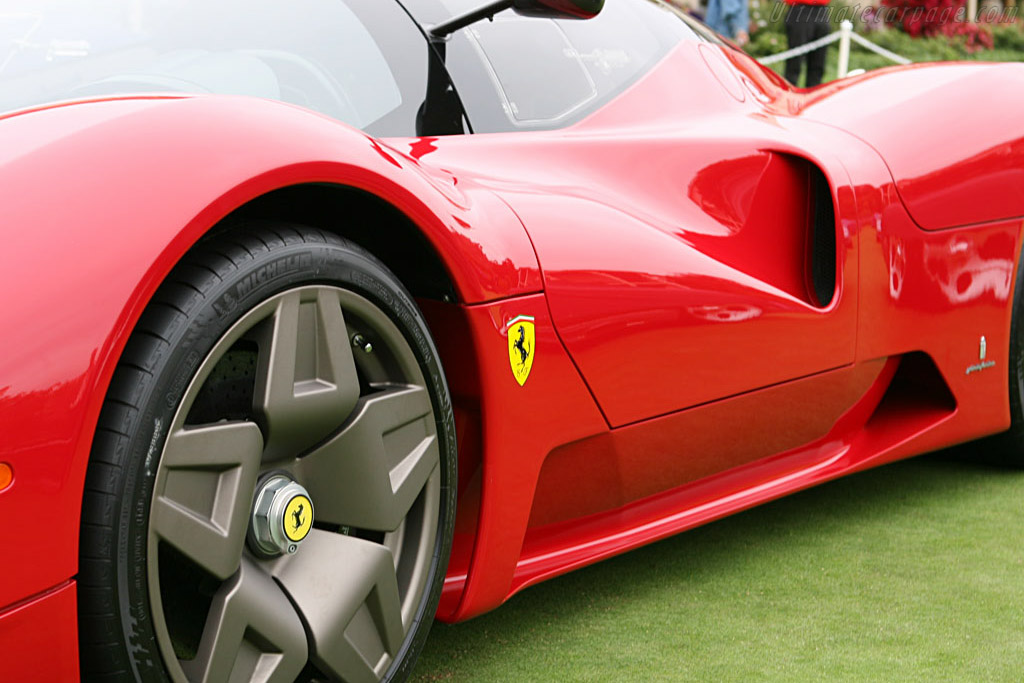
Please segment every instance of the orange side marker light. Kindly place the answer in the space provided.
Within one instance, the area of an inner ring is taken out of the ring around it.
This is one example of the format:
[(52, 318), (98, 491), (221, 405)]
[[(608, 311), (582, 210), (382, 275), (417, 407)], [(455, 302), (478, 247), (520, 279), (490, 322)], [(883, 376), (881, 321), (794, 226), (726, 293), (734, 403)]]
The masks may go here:
[(11, 466), (6, 463), (0, 463), (0, 491), (2, 491), (9, 487), (13, 480), (13, 471)]

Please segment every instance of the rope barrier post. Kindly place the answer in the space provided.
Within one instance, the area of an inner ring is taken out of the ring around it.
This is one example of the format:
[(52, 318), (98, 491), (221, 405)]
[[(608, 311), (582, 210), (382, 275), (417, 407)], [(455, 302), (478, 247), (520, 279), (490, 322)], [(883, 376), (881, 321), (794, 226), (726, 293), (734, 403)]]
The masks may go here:
[(837, 75), (839, 79), (845, 78), (848, 74), (851, 36), (853, 29), (852, 21), (844, 20), (840, 25), (840, 29), (838, 67), (838, 71)]
[(849, 50), (851, 41), (898, 64), (906, 65), (911, 63), (911, 60), (894, 53), (874, 43), (854, 32), (852, 22), (847, 20), (841, 23), (841, 29), (816, 40), (786, 51), (758, 58), (758, 62), (763, 65), (769, 65), (811, 52), (835, 42), (840, 41), (840, 63), (837, 71), (840, 78), (849, 76)]

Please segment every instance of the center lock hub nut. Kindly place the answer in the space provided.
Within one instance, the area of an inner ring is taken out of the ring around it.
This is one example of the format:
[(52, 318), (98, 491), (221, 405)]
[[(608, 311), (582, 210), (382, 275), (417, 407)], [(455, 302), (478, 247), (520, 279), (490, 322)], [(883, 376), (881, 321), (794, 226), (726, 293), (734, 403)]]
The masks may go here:
[(299, 545), (309, 533), (312, 527), (314, 512), (312, 503), (308, 493), (301, 485), (283, 474), (275, 474), (262, 481), (256, 493), (248, 538), (250, 547), (256, 554), (267, 558), (296, 552)]

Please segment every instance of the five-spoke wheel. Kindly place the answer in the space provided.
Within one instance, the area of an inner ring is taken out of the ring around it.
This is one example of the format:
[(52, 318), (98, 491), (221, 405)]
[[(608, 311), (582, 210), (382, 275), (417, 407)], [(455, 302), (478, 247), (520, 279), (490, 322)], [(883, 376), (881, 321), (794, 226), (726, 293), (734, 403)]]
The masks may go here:
[[(189, 681), (396, 680), (403, 678), (423, 641), (439, 596), (453, 523), (455, 454), (450, 403), (430, 335), (414, 304), (393, 275), (362, 250), (335, 237), (307, 229), (262, 227), (200, 246), (168, 279), (139, 323), (113, 381), (93, 451), (83, 516), (81, 617), (84, 671), (133, 674), (137, 679)], [(110, 546), (88, 543), (93, 527), (109, 530)], [(111, 598), (119, 610), (104, 609), (103, 597)], [(97, 645), (117, 655), (95, 657)]]

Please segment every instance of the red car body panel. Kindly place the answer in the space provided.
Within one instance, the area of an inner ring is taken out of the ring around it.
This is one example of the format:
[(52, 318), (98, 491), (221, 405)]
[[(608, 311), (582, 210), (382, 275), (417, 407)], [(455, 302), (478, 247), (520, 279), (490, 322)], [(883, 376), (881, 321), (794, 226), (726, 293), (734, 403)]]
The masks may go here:
[[(827, 86), (801, 106), (804, 116), (830, 123), (858, 135), (879, 151), (889, 166), (908, 211), (920, 226), (929, 230), (1016, 217), (1024, 215), (1024, 195), (1006, 189), (1024, 183), (1024, 135), (1014, 115), (1024, 103), (1024, 66), (1017, 64), (978, 64), (974, 63), (898, 69)], [(979, 121), (969, 105), (984, 101), (984, 122)], [(951, 144), (934, 144), (935, 136), (944, 131), (956, 140)], [(927, 125), (922, 125), (921, 112), (927, 112)], [(950, 92), (956, 92), (956, 101), (951, 101)]]
[[(867, 143), (833, 126), (765, 106), (755, 98), (721, 98), (712, 121), (695, 112), (684, 130), (669, 112), (703, 107), (672, 86), (684, 72), (693, 78), (699, 51), (685, 45), (620, 99), (568, 131), (503, 134), (439, 140), (427, 161), (475, 178), (505, 198), (526, 224), (543, 270), (551, 322), (609, 425), (574, 443), (554, 438), (560, 447), (533, 460), (502, 451), (503, 438), (487, 442), (489, 418), (472, 409), (462, 420), (478, 419), (474, 445), (459, 448), (483, 454), (483, 483), (462, 489), (459, 526), (482, 530), (474, 539), (460, 535), (440, 616), (455, 621), (492, 608), (522, 587), (619, 552), (858, 469), (1002, 430), (1009, 424), (1006, 375), (997, 371), (964, 374), (977, 358), (980, 335), (987, 335), (987, 353), (1006, 358), (1014, 272), (1020, 241), (1020, 220), (927, 233), (909, 217), (882, 158)], [(840, 256), (839, 294), (828, 308), (812, 306), (796, 262), (802, 255), (778, 224), (797, 215), (789, 200), (801, 191), (793, 170), (804, 158), (824, 170), (835, 192)], [(902, 406), (892, 378), (910, 374), (925, 355), (950, 391), (918, 406)], [(456, 402), (485, 405), (504, 389), (533, 403), (504, 368), (488, 387), (487, 362), (478, 358), (472, 371), (483, 384), (474, 393), (456, 392)], [(538, 409), (527, 432), (560, 432), (563, 416), (573, 416), (573, 425), (592, 424), (578, 391), (567, 391), (557, 416)], [(454, 313), (426, 309), (434, 330), (452, 330)], [(450, 372), (461, 363), (455, 340), (440, 346)], [(453, 608), (464, 572), (468, 577), (461, 605)], [(500, 534), (492, 538), (488, 514), (500, 522)], [(489, 476), (513, 463), (516, 476)], [(490, 344), (502, 363), (503, 341), (495, 338)], [(716, 94), (716, 77), (700, 86)], [(538, 185), (559, 187), (559, 193), (538, 191)], [(488, 335), (489, 323), (471, 336)]]
[[(976, 101), (936, 85), (963, 82), (941, 69), (908, 69), (795, 95), (745, 57), (707, 45), (686, 44), (605, 108), (565, 131), (377, 141), (331, 120), (287, 105), (233, 97), (137, 98), (50, 107), (0, 120), (0, 189), (8, 228), (0, 262), (6, 329), (0, 340), (0, 460), (14, 467), (14, 483), (0, 493), (0, 519), (15, 520), (31, 510), (34, 533), (0, 525), (0, 544), (34, 560), (5, 564), (0, 591), (0, 659), (47, 662), (63, 675), (76, 671), (74, 600), (81, 494), (96, 419), (114, 367), (134, 324), (162, 279), (196, 240), (239, 206), (272, 190), (306, 182), (359, 188), (393, 204), (420, 228), (447, 267), (459, 302), (420, 301), (436, 338), (452, 390), (461, 452), (455, 546), (438, 616), (454, 621), (487, 611), (528, 585), (639, 545), (849, 472), (999, 431), (1010, 425), (1006, 367), (1014, 283), (1021, 244), (1019, 143), (985, 133), (923, 154), (917, 141), (953, 120), (967, 128)], [(816, 306), (807, 287), (801, 219), (810, 168), (825, 175), (834, 191), (837, 232), (837, 295), (828, 306)], [(507, 323), (520, 314), (536, 318), (536, 359), (529, 381), (519, 387), (508, 366)], [(912, 81), (931, 110), (945, 108), (943, 119), (913, 122), (902, 139), (887, 129), (897, 108), (867, 107), (864, 102), (900, 101)], [(45, 645), (3, 635), (44, 624), (52, 631)], [(995, 366), (975, 370), (982, 335)]]
[(79, 668), (78, 659), (76, 586), (73, 581), (66, 581), (42, 594), (16, 603), (0, 611), (0, 661), (4, 680), (30, 682), (73, 681), (78, 679)]
[[(8, 232), (0, 260), (0, 289), (6, 293), (5, 314), (16, 321), (0, 338), (0, 433), (4, 433), (0, 458), (14, 469), (14, 483), (0, 494), (0, 518), (16, 520), (23, 510), (32, 510), (39, 533), (25, 534), (15, 525), (0, 526), (0, 547), (19, 548), (30, 557), (53, 557), (52, 561), (9, 565), (0, 584), (0, 605), (9, 604), (65, 581), (76, 573), (81, 491), (93, 430), (107, 385), (127, 337), (155, 289), (188, 248), (231, 210), (275, 188), (304, 183), (333, 183), (363, 189), (386, 199), (415, 221), (443, 255), (461, 300), (473, 302), (541, 290), (542, 286), (535, 255), (520, 222), (500, 200), (435, 171), (428, 175), (416, 162), (337, 122), (287, 105), (236, 98), (148, 98), (58, 106), (0, 121), (0, 183)], [(296, 132), (292, 137), (273, 136), (282, 127)]]

